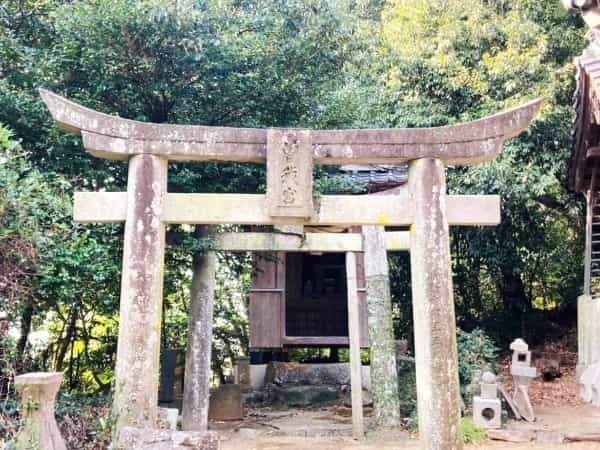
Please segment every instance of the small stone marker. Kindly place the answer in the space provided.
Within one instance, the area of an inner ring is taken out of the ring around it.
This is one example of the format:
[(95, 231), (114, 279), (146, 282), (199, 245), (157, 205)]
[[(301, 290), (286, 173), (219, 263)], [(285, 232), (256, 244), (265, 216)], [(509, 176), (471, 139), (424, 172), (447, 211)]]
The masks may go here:
[(63, 376), (61, 372), (53, 373), (38, 372), (15, 376), (15, 386), (21, 397), (21, 412), (23, 423), (23, 427), (16, 437), (16, 449), (66, 450), (66, 446), (56, 422), (55, 415), (55, 401)]
[(160, 407), (162, 408), (158, 408), (158, 412), (157, 427), (160, 429), (177, 430), (177, 424), (179, 416), (179, 410), (176, 408), (164, 408)]
[(215, 391), (211, 393), (209, 409), (209, 419), (222, 421), (239, 420), (243, 419), (242, 390), (242, 386), (237, 384), (222, 384)]
[(250, 379), (251, 381), (250, 372), (250, 362), (249, 358), (245, 357), (246, 358), (238, 358), (236, 361), (234, 380), (236, 384), (248, 386), (251, 384)]
[(480, 385), (481, 395), (473, 397), (473, 419), (476, 425), (485, 428), (492, 429), (501, 427), (501, 402), (497, 395), (497, 383), (495, 375), (490, 372), (485, 372), (482, 377)]
[(525, 341), (519, 338), (511, 343), (510, 348), (513, 352), (511, 367), (510, 372), (513, 377), (513, 402), (522, 417), (529, 422), (535, 421), (535, 414), (532, 407), (528, 393), (528, 388), (530, 383), (536, 376), (537, 372), (535, 367), (531, 367), (531, 354)]

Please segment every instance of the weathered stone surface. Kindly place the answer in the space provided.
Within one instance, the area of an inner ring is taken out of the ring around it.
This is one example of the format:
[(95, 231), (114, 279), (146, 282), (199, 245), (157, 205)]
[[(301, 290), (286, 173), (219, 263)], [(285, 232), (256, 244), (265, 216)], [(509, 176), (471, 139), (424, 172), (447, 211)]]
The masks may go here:
[[(267, 366), (266, 375), (266, 382), (281, 385), (324, 385), (341, 386), (350, 384), (350, 367), (348, 363), (328, 363), (310, 364), (283, 362), (272, 362)], [(369, 388), (364, 383), (362, 388)], [(368, 368), (363, 365), (363, 369)]]
[(394, 336), (389, 275), (386, 246), (385, 231), (384, 226), (363, 226), (362, 230), (364, 246), (364, 268), (366, 283), (367, 316), (370, 347), (371, 384), (374, 410), (373, 415), (373, 421), (376, 427), (394, 427), (400, 424), (400, 404), (398, 388), (398, 378), (396, 358), (396, 343)]
[[(314, 215), (309, 219), (295, 218), (279, 218), (270, 216), (266, 208), (266, 196), (258, 194), (192, 194), (170, 193), (166, 195), (165, 210), (162, 216), (163, 221), (167, 223), (202, 224), (218, 224), (222, 223), (239, 224), (272, 225), (287, 222), (310, 225), (327, 225), (352, 226), (357, 224), (368, 225), (410, 225), (413, 219), (412, 215), (413, 207), (408, 195), (394, 196), (368, 196), (326, 195), (319, 197), (319, 203)], [(122, 222), (126, 217), (127, 194), (123, 192), (76, 192), (74, 198), (74, 221), (82, 223), (113, 223)], [(447, 199), (448, 209), (447, 220), (450, 225), (497, 225), (500, 221), (500, 197), (495, 195), (465, 195), (455, 196), (449, 195)], [(403, 205), (390, 210), (390, 205)], [(397, 245), (406, 245), (402, 241)]]
[(500, 399), (494, 398), (483, 398), (479, 396), (475, 396), (473, 399), (473, 419), (475, 424), (483, 428), (493, 429), (501, 427), (501, 414), (502, 412)]
[(512, 359), (512, 365), (515, 366), (521, 365), (525, 365), (529, 366), (531, 363), (531, 353), (528, 348), (528, 346), (523, 339), (517, 338), (510, 344), (510, 348), (513, 352)]
[[(182, 406), (182, 429), (188, 431), (206, 431), (208, 424), (208, 418), (210, 387), (211, 361), (211, 353), (213, 337), (212, 330), (216, 265), (216, 255), (214, 251), (208, 251), (203, 254), (194, 254), (193, 265), (192, 285), (190, 291), (191, 296), (184, 383), (184, 392)], [(212, 226), (198, 226), (195, 232), (198, 238), (205, 238), (213, 234)]]
[(160, 338), (160, 327), (162, 311), (162, 280), (165, 233), (164, 225), (161, 221), (167, 181), (167, 160), (151, 155), (135, 155), (129, 161), (127, 218), (125, 226), (119, 328), (113, 410), (116, 420), (117, 433), (123, 426), (155, 427), (157, 416)]
[(269, 129), (267, 133), (267, 203), (269, 214), (275, 217), (299, 217), (303, 218), (313, 216), (313, 164), (311, 140), (311, 133), (306, 130), (284, 129)]
[(162, 429), (173, 430), (177, 430), (177, 425), (179, 414), (179, 410), (176, 408), (162, 408), (158, 408), (157, 428)]
[[(348, 251), (363, 252), (362, 236), (357, 233), (306, 233), (302, 235), (297, 235), (270, 233), (239, 232), (241, 233), (220, 233), (216, 236), (215, 249), (227, 251), (282, 251), (286, 252), (291, 251), (322, 252), (343, 252)], [(385, 232), (386, 246), (387, 251), (409, 250), (409, 233), (403, 231)]]
[(253, 389), (261, 389), (266, 385), (267, 364), (251, 364), (249, 368), (250, 383)]
[(61, 435), (55, 419), (55, 399), (63, 377), (62, 373), (51, 373), (37, 372), (20, 375), (15, 377), (15, 386), (21, 398), (21, 417), (23, 425), (16, 438), (16, 448), (20, 450), (32, 449), (49, 450), (66, 450), (65, 443)]
[[(541, 105), (541, 98), (521, 106), (486, 118), (463, 124), (434, 128), (424, 128), (377, 130), (310, 130), (313, 160), (318, 164), (332, 164), (337, 165), (346, 163), (367, 164), (403, 164), (417, 158), (439, 158), (448, 164), (472, 164), (494, 159), (499, 153), (503, 141), (517, 135), (526, 128)], [(176, 160), (188, 160), (205, 161), (214, 160), (264, 162), (266, 157), (267, 130), (178, 125), (161, 125), (128, 120), (91, 110), (45, 90), (40, 90), (40, 95), (48, 107), (54, 119), (63, 129), (83, 136), (85, 149), (97, 157), (112, 159), (126, 159), (133, 154), (150, 153)]]
[(267, 388), (273, 402), (277, 404), (293, 407), (302, 407), (311, 406), (333, 404), (339, 400), (340, 391), (337, 387), (329, 385), (288, 385), (284, 386), (270, 385)]
[(446, 212), (446, 194), (445, 169), (441, 160), (433, 159), (412, 160), (409, 170), (409, 185), (415, 209), (414, 222), (411, 228), (411, 271), (413, 302), (413, 312), (419, 428), (423, 447), (432, 450), (447, 450), (462, 449), (462, 440), (460, 434), (460, 401), (458, 374), (455, 315), (452, 288), (449, 234)]
[(249, 358), (245, 357), (246, 358), (239, 358), (236, 360), (234, 380), (235, 384), (247, 385), (251, 385), (250, 366), (250, 362)]
[(234, 420), (241, 420), (243, 417), (242, 392), (242, 386), (235, 384), (223, 384), (211, 393), (210, 400), (209, 418), (213, 420), (219, 420), (223, 421)]
[(535, 431), (529, 430), (501, 429), (488, 429), (487, 432), (488, 437), (493, 440), (497, 440), (517, 443), (521, 443), (530, 442), (535, 439), (536, 435)]
[[(369, 407), (374, 406), (374, 401), (373, 396), (368, 390), (362, 390), (362, 407)], [(352, 407), (351, 396), (351, 392), (349, 389), (344, 395), (342, 401), (342, 405), (346, 407), (351, 408)]]
[(218, 435), (210, 431), (203, 432), (181, 431), (162, 430), (151, 428), (142, 429), (131, 427), (125, 427), (121, 430), (120, 439), (119, 450), (218, 450), (220, 446)]

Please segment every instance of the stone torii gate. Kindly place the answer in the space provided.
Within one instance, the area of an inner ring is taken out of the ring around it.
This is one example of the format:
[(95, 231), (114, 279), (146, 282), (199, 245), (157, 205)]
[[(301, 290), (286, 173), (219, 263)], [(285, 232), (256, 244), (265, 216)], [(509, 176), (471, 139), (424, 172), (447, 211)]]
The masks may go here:
[[(500, 153), (503, 142), (525, 130), (541, 103), (541, 99), (486, 118), (459, 125), (419, 129), (353, 130), (255, 129), (141, 123), (92, 111), (48, 91), (39, 91), (57, 124), (66, 130), (82, 136), (85, 149), (95, 157), (130, 161), (127, 192), (75, 192), (74, 219), (78, 222), (125, 222), (124, 250), (114, 404), (118, 430), (125, 426), (154, 427), (157, 409), (163, 262), (166, 224), (335, 225), (372, 225), (411, 226), (407, 236), (388, 234), (388, 249), (410, 248), (420, 437), (425, 448), (445, 450), (462, 448), (459, 425), (460, 409), (448, 225), (494, 225), (500, 222), (500, 200), (498, 196), (446, 196), (445, 166), (481, 163), (495, 158)], [(267, 163), (267, 195), (209, 194), (175, 194), (167, 192), (167, 161), (226, 161)], [(393, 195), (367, 196), (312, 196), (312, 165), (371, 164), (405, 164), (409, 163), (409, 183)], [(352, 235), (308, 236), (300, 243), (288, 243), (285, 236), (224, 236), (217, 240), (221, 249), (276, 250), (303, 247), (307, 250), (334, 248), (347, 253), (347, 261), (352, 264), (355, 251), (362, 251), (362, 242)], [(358, 322), (349, 308), (349, 327)]]

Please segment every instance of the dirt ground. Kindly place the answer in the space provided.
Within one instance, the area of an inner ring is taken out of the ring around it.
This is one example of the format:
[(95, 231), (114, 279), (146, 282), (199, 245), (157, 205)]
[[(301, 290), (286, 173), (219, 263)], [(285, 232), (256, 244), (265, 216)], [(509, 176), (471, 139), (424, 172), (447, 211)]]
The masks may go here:
[[(361, 443), (352, 439), (350, 418), (336, 415), (333, 408), (322, 408), (315, 410), (253, 410), (243, 422), (213, 423), (212, 428), (218, 430), (223, 439), (222, 446), (223, 450), (301, 450), (309, 449), (320, 450), (369, 450), (419, 449), (418, 437), (408, 432), (396, 431), (383, 434), (369, 434)], [(580, 406), (542, 407), (536, 410), (538, 418), (534, 424), (511, 421), (505, 426), (510, 429), (528, 429), (536, 431), (551, 431), (568, 434), (574, 432), (583, 434), (600, 432), (600, 409), (589, 405)], [(520, 444), (488, 440), (478, 445), (467, 445), (466, 449), (482, 449), (505, 450), (537, 449), (594, 450), (600, 449), (600, 443), (568, 443), (556, 445), (530, 443)]]
[[(359, 442), (352, 439), (351, 417), (337, 414), (334, 407), (309, 410), (304, 409), (274, 410), (267, 408), (248, 410), (244, 422), (212, 423), (211, 428), (218, 430), (223, 439), (222, 446), (223, 450), (366, 450), (419, 449), (418, 437), (413, 433), (398, 430), (384, 434), (368, 434), (366, 438)], [(539, 372), (541, 358), (552, 358), (560, 361), (562, 377), (549, 382), (543, 381), (540, 375), (530, 385), (529, 392), (537, 418), (534, 423), (510, 420), (505, 424), (504, 428), (519, 430), (526, 429), (538, 432), (555, 432), (563, 435), (576, 434), (600, 434), (600, 408), (580, 402), (578, 385), (575, 375), (576, 354), (564, 343), (550, 344), (536, 350), (535, 361)], [(600, 442), (574, 443), (569, 442), (555, 445), (533, 442), (522, 444), (487, 440), (479, 445), (466, 445), (465, 449), (520, 450), (542, 449), (581, 450), (600, 450)], [(507, 389), (512, 390), (509, 371), (509, 359), (505, 358), (500, 364)]]

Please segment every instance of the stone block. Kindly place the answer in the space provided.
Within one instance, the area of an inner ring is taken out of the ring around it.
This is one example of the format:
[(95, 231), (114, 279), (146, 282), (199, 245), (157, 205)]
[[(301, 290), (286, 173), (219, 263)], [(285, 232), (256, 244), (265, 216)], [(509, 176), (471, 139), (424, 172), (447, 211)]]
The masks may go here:
[(485, 399), (493, 399), (497, 398), (497, 385), (496, 383), (490, 384), (485, 383), (481, 383), (480, 386), (481, 392), (480, 396)]
[[(281, 385), (318, 385), (341, 386), (350, 385), (350, 365), (347, 363), (326, 363), (310, 364), (283, 362), (271, 362), (268, 366), (266, 374), (266, 382)], [(362, 385), (363, 389), (369, 390), (371, 386), (370, 379), (370, 366), (362, 366), (361, 371)]]
[(249, 364), (249, 370), (250, 384), (253, 389), (261, 389), (265, 386), (266, 382), (266, 378), (267, 364)]
[(475, 424), (481, 427), (489, 429), (500, 428), (501, 426), (501, 415), (502, 411), (501, 407), (501, 403), (499, 399), (488, 399), (477, 396), (473, 397), (473, 419)]
[(237, 420), (243, 419), (242, 386), (235, 384), (224, 384), (219, 386), (216, 390), (211, 393), (209, 409), (209, 419), (222, 421)]
[(290, 385), (282, 386), (270, 385), (270, 390), (273, 402), (277, 404), (293, 407), (301, 407), (332, 404), (338, 401), (340, 393), (338, 387), (323, 385), (325, 386), (311, 385), (294, 386)]
[(247, 385), (251, 385), (250, 372), (250, 367), (249, 358), (237, 358), (234, 370), (234, 381), (236, 384)]
[(38, 372), (15, 376), (15, 387), (21, 398), (21, 416), (23, 425), (16, 438), (16, 449), (67, 450), (55, 419), (55, 400), (63, 377), (62, 373), (51, 373)]
[(510, 344), (510, 348), (513, 352), (512, 359), (512, 366), (518, 365), (522, 365), (529, 366), (531, 363), (531, 353), (528, 348), (528, 346), (524, 340), (517, 338)]
[(120, 431), (119, 450), (218, 450), (220, 446), (218, 435), (214, 432), (209, 431), (205, 432), (179, 431), (152, 429), (142, 429), (130, 427), (125, 427)]
[(536, 377), (537, 371), (535, 367), (527, 366), (516, 365), (512, 365), (510, 369), (510, 373), (515, 377), (522, 377), (532, 379)]
[(179, 414), (179, 410), (176, 408), (164, 408), (160, 407), (162, 408), (158, 408), (158, 414), (157, 427), (161, 429), (173, 430), (177, 430), (177, 425)]

